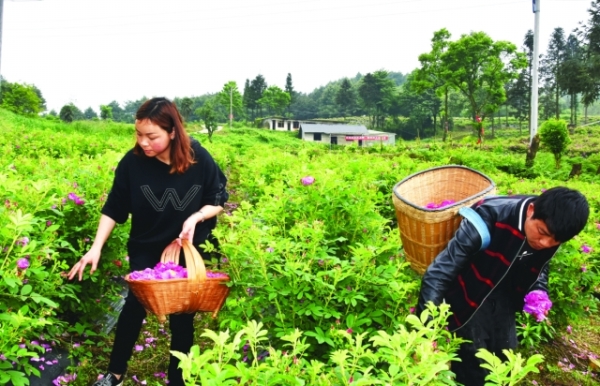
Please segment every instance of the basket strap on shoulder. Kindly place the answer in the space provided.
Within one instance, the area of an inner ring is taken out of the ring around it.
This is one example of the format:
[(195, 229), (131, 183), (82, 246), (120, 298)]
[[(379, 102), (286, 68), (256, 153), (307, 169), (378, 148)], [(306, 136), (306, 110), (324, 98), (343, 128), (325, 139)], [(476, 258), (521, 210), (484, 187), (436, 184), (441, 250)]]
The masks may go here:
[(478, 213), (470, 207), (462, 207), (458, 212), (461, 216), (469, 221), (476, 229), (480, 236), (482, 243), (479, 251), (483, 250), (489, 246), (491, 239), (489, 231), (486, 224)]

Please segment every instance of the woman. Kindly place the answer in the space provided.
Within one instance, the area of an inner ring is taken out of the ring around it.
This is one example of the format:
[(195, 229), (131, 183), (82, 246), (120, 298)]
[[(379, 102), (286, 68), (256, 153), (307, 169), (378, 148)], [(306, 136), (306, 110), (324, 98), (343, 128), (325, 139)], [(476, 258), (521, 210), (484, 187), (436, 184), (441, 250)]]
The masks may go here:
[[(229, 194), (225, 190), (226, 178), (208, 152), (186, 134), (180, 113), (172, 102), (164, 98), (154, 98), (145, 102), (137, 111), (135, 125), (137, 141), (134, 147), (121, 160), (116, 168), (114, 182), (102, 212), (96, 236), (91, 248), (72, 268), (68, 276), (70, 280), (77, 275), (80, 281), (87, 265), (91, 265), (91, 275), (96, 270), (103, 246), (117, 223), (123, 224), (131, 216), (131, 229), (128, 241), (128, 252), (131, 272), (153, 267), (159, 262), (163, 249), (176, 238), (190, 239), (196, 247), (205, 242), (216, 224), (216, 215), (222, 211)], [(115, 337), (107, 373), (94, 386), (110, 386), (121, 385), (135, 344), (138, 338), (146, 312), (130, 290), (118, 320)], [(187, 353), (193, 344), (194, 335), (193, 314), (170, 315), (169, 323), (172, 337), (170, 349)], [(171, 355), (168, 371), (169, 386), (183, 385), (182, 375), (176, 358)]]

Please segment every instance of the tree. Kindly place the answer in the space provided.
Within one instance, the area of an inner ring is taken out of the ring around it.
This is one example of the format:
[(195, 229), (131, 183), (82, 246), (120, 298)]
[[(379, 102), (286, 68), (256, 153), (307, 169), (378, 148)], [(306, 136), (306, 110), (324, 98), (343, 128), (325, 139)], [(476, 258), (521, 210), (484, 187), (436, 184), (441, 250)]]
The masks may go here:
[(507, 84), (507, 104), (512, 107), (515, 111), (516, 118), (519, 120), (519, 129), (521, 130), (522, 121), (529, 116), (530, 97), (530, 86), (528, 83), (528, 69), (524, 69), (519, 73), (519, 77)]
[(263, 93), (261, 98), (257, 101), (259, 105), (266, 108), (269, 114), (282, 115), (284, 110), (289, 106), (290, 102), (290, 95), (276, 86), (269, 86)]
[(0, 106), (19, 115), (32, 116), (37, 116), (42, 110), (42, 106), (43, 104), (38, 95), (35, 86), (26, 84), (10, 83), (2, 80), (2, 93)]
[(487, 115), (499, 108), (506, 100), (505, 84), (518, 76), (519, 70), (526, 67), (525, 55), (517, 50), (515, 45), (506, 41), (494, 41), (486, 34), (482, 32), (473, 32), (468, 35), (462, 35), (459, 40), (449, 43), (447, 49), (441, 56), (441, 64), (443, 68), (443, 78), (450, 87), (454, 88), (463, 94), (469, 102), (471, 119), (479, 125), (480, 140), (482, 135), (482, 125)]
[(335, 102), (339, 107), (343, 117), (345, 118), (356, 104), (356, 94), (350, 81), (348, 78), (344, 78), (341, 83), (337, 92), (335, 96)]
[(558, 82), (561, 89), (567, 92), (570, 97), (570, 121), (571, 125), (577, 125), (578, 94), (586, 90), (586, 85), (590, 80), (585, 70), (585, 66), (583, 60), (583, 53), (578, 40), (574, 34), (570, 34), (566, 42), (563, 62), (560, 64)]
[(61, 109), (59, 113), (59, 118), (63, 121), (67, 123), (70, 123), (76, 120), (77, 112), (78, 108), (74, 105), (72, 103), (70, 104), (64, 105)]
[(179, 104), (179, 108), (182, 115), (185, 121), (188, 121), (191, 113), (192, 113), (193, 109), (193, 101), (192, 99), (188, 97), (184, 97), (180, 102)]
[(101, 105), (100, 108), (100, 115), (101, 119), (106, 120), (112, 120), (113, 118), (113, 116), (112, 107), (108, 105)]
[(248, 88), (244, 90), (244, 101), (246, 107), (251, 113), (252, 120), (258, 116), (258, 111), (260, 107), (258, 100), (262, 97), (264, 92), (267, 88), (267, 84), (264, 77), (259, 74), (256, 78), (251, 81)]
[[(450, 86), (445, 77), (446, 73), (441, 58), (443, 53), (447, 50), (449, 42), (450, 34), (447, 29), (444, 28), (435, 32), (432, 41), (432, 49), (430, 53), (421, 54), (418, 59), (421, 63), (421, 67), (415, 74), (412, 87), (416, 92), (424, 92), (428, 90), (433, 89), (437, 92), (444, 95), (444, 127), (443, 140), (445, 141), (447, 137), (448, 131), (449, 114), (448, 101)], [(434, 134), (435, 132), (435, 122), (434, 124)]]
[(112, 113), (112, 119), (119, 122), (126, 122), (130, 120), (124, 112), (124, 110), (122, 109), (117, 101), (111, 101), (107, 106), (111, 107)]
[(583, 26), (582, 36), (585, 43), (585, 66), (584, 71), (588, 80), (585, 82), (585, 86), (582, 95), (582, 102), (585, 107), (585, 118), (587, 123), (587, 115), (588, 107), (596, 101), (600, 96), (600, 0), (596, 0), (591, 2), (591, 6), (588, 10), (590, 18), (587, 24)]
[(387, 114), (387, 110), (391, 105), (393, 100), (396, 96), (396, 88), (394, 83), (388, 76), (386, 71), (380, 70), (372, 74), (368, 73), (361, 79), (358, 89), (358, 94), (361, 102), (370, 117), (370, 124), (372, 128), (381, 128)]
[(90, 107), (88, 107), (84, 112), (83, 114), (85, 119), (87, 120), (91, 120), (98, 117), (97, 113)]
[(562, 155), (566, 150), (570, 140), (566, 122), (563, 120), (551, 119), (543, 123), (540, 129), (540, 136), (542, 144), (547, 147), (553, 153), (557, 169), (559, 168)]
[(295, 98), (295, 91), (293, 87), (292, 81), (292, 77), (290, 73), (288, 73), (286, 79), (285, 92), (287, 92), (290, 96), (290, 104), (293, 103), (293, 102)]
[(223, 111), (227, 111), (227, 115), (229, 115), (230, 107), (230, 102), (232, 109), (234, 117), (242, 118), (244, 116), (243, 105), (243, 97), (240, 93), (238, 89), (236, 81), (229, 81), (224, 85), (222, 90), (217, 94), (217, 101), (219, 105), (223, 107)]
[(207, 131), (210, 143), (212, 141), (212, 137), (213, 133), (217, 130), (218, 126), (218, 114), (215, 108), (216, 103), (214, 99), (209, 99), (211, 100), (206, 101), (203, 106), (197, 109), (195, 113), (197, 114), (204, 123), (205, 128)]
[(555, 103), (555, 111), (556, 119), (560, 119), (560, 111), (559, 100), (561, 92), (559, 77), (561, 65), (564, 59), (566, 46), (563, 29), (559, 27), (553, 31), (547, 52), (542, 62), (542, 73), (543, 73), (547, 83), (547, 87), (554, 91), (553, 92)]
[[(534, 34), (532, 30), (528, 30), (524, 38), (523, 43), (523, 48), (527, 56), (527, 76), (525, 77), (521, 81), (525, 80), (527, 83), (527, 92), (525, 97), (527, 102), (526, 107), (527, 114), (523, 114), (522, 108), (519, 108), (518, 113), (518, 117), (520, 126), (521, 128), (521, 122), (520, 118), (529, 116), (531, 109), (531, 91), (533, 78), (532, 73), (533, 65), (534, 43)], [(530, 135), (531, 133), (531, 122), (532, 121), (528, 120), (528, 125)], [(520, 77), (523, 78), (523, 74), (521, 72)]]

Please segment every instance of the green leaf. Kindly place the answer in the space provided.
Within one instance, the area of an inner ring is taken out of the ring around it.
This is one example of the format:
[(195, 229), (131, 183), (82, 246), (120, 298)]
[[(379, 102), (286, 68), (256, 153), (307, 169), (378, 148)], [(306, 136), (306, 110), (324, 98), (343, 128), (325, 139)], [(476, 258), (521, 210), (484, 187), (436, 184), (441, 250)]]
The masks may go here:
[(31, 285), (27, 284), (23, 286), (21, 290), (21, 295), (25, 296), (31, 293), (33, 288)]

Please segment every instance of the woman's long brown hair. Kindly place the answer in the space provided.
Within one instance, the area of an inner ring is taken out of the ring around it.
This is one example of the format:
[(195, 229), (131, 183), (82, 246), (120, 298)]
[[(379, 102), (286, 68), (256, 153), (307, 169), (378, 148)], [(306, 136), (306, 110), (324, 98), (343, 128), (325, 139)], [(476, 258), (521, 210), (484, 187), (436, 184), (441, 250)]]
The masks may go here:
[[(143, 103), (136, 113), (135, 120), (148, 120), (157, 125), (170, 134), (174, 133), (174, 137), (170, 143), (170, 173), (184, 173), (191, 165), (195, 163), (193, 156), (190, 139), (185, 130), (183, 124), (183, 119), (175, 104), (166, 98), (160, 97), (150, 99)], [(145, 156), (137, 141), (134, 148), (134, 154)]]

